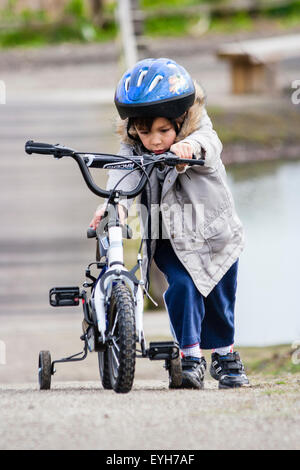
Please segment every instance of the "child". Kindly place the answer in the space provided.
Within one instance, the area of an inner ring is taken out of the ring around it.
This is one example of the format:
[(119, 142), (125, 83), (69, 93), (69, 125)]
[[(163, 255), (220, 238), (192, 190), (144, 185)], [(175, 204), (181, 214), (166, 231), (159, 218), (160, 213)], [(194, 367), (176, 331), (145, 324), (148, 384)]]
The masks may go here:
[[(119, 131), (122, 137), (120, 154), (126, 156), (150, 153), (159, 154), (169, 151), (184, 159), (201, 158), (205, 160), (204, 166), (179, 165), (175, 168), (165, 167), (151, 173), (151, 192), (147, 186), (141, 196), (141, 202), (150, 210), (153, 204), (160, 204), (160, 235), (147, 240), (144, 245), (143, 262), (148, 282), (150, 265), (153, 259), (167, 279), (169, 285), (164, 297), (170, 320), (171, 327), (181, 349), (184, 388), (203, 388), (206, 363), (200, 349), (213, 349), (210, 371), (212, 377), (219, 381), (219, 388), (229, 388), (249, 385), (239, 354), (232, 349), (234, 340), (234, 310), (237, 279), (238, 258), (243, 248), (243, 229), (235, 210), (232, 196), (226, 182), (226, 174), (221, 159), (222, 144), (213, 128), (204, 106), (204, 94), (200, 86), (193, 82), (185, 69), (172, 60), (163, 58), (142, 60), (124, 74), (118, 85), (115, 96), (115, 103), (122, 120)], [(180, 219), (186, 205), (191, 206), (200, 223), (194, 224), (191, 215), (181, 234), (177, 223), (171, 226), (170, 208)], [(136, 186), (140, 177), (139, 172), (132, 172), (117, 188), (129, 190)], [(107, 188), (112, 189), (127, 170), (110, 170)], [(96, 229), (105, 211), (105, 205), (97, 210), (90, 225)], [(132, 201), (121, 200), (119, 208), (121, 219), (125, 218)], [(202, 243), (194, 243), (201, 238)]]

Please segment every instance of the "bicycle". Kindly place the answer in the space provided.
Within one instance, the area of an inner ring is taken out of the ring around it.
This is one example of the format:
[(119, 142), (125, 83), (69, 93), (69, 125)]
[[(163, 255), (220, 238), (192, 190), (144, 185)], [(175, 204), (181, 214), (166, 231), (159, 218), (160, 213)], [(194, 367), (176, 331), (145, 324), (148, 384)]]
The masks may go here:
[[(130, 270), (125, 267), (123, 253), (123, 238), (132, 238), (132, 231), (127, 224), (122, 225), (118, 213), (118, 203), (120, 197), (134, 198), (143, 191), (155, 166), (162, 164), (172, 167), (180, 163), (191, 165), (203, 165), (205, 160), (184, 160), (171, 153), (160, 155), (148, 155), (126, 157), (113, 154), (90, 153), (78, 152), (66, 146), (35, 142), (31, 140), (26, 142), (25, 150), (28, 155), (35, 154), (51, 155), (58, 159), (65, 157), (71, 157), (77, 162), (85, 182), (90, 190), (96, 195), (107, 199), (106, 212), (97, 230), (88, 227), (87, 238), (96, 238), (98, 258), (87, 266), (85, 273), (86, 280), (81, 291), (79, 287), (55, 287), (49, 290), (49, 302), (52, 307), (78, 306), (81, 298), (83, 310), (83, 334), (80, 338), (85, 342), (83, 351), (64, 358), (52, 361), (50, 351), (39, 352), (38, 373), (39, 386), (41, 390), (51, 389), (51, 377), (56, 372), (55, 365), (59, 363), (81, 361), (87, 357), (88, 351), (97, 353), (101, 381), (104, 389), (112, 389), (118, 393), (127, 393), (132, 389), (134, 378), (136, 358), (139, 357), (165, 361), (165, 368), (169, 373), (169, 388), (180, 388), (182, 381), (182, 375), (179, 345), (174, 341), (150, 342), (148, 349), (143, 328), (144, 295), (150, 296), (143, 281), (141, 247), (138, 253), (136, 266)], [(130, 191), (125, 191), (115, 188), (109, 191), (100, 188), (93, 179), (88, 168), (111, 168), (128, 170), (124, 177), (133, 171), (141, 171), (141, 177), (137, 187)], [(97, 278), (91, 274), (92, 265), (101, 271)], [(138, 269), (142, 272), (139, 281), (135, 275)], [(139, 343), (140, 349), (135, 346)]]

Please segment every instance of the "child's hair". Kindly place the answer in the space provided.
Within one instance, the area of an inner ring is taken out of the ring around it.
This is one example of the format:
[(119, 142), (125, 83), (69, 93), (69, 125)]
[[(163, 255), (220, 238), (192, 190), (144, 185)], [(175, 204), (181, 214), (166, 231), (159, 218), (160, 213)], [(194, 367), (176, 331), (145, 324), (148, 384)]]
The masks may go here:
[[(127, 134), (129, 138), (134, 140), (140, 142), (140, 140), (136, 129), (138, 129), (150, 131), (152, 127), (154, 121), (157, 117), (147, 117), (143, 117), (129, 118), (127, 124)], [(177, 136), (180, 131), (181, 127), (185, 119), (186, 113), (183, 114), (183, 115), (175, 119), (165, 118), (170, 121), (171, 124), (174, 128)]]
[[(204, 91), (197, 82), (194, 82), (195, 90), (195, 97), (194, 102), (190, 108), (182, 115), (175, 119), (168, 118), (171, 124), (173, 125), (177, 135), (175, 142), (180, 140), (190, 134), (190, 132), (196, 129), (200, 123), (203, 107), (205, 103), (205, 95)], [(151, 117), (143, 116), (145, 117), (140, 117), (128, 118), (124, 120), (118, 119), (116, 123), (116, 129), (122, 141), (131, 144), (140, 142), (136, 128), (142, 129), (151, 130), (152, 125), (155, 118), (161, 116)]]

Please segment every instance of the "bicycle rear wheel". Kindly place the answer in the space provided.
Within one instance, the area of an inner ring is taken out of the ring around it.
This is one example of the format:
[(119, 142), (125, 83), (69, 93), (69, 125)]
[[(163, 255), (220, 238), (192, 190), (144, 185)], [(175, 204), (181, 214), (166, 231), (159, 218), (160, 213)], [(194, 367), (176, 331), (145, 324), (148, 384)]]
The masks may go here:
[(109, 315), (108, 350), (107, 348), (108, 369), (111, 385), (115, 392), (120, 393), (126, 393), (130, 391), (133, 384), (135, 369), (136, 347), (136, 334), (135, 323), (134, 304), (131, 292), (127, 286), (119, 282), (113, 288), (110, 302)]

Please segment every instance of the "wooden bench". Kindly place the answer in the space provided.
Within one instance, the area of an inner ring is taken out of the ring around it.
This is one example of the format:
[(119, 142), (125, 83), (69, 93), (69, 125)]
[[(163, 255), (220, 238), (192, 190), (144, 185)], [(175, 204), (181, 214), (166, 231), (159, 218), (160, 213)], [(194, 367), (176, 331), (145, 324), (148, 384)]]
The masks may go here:
[(217, 51), (217, 56), (230, 62), (232, 82), (232, 92), (235, 94), (252, 93), (273, 92), (277, 87), (277, 75), (276, 71), (278, 62), (284, 59), (294, 57), (300, 57), (300, 34), (296, 35), (289, 35), (255, 40), (239, 41), (221, 46)]

